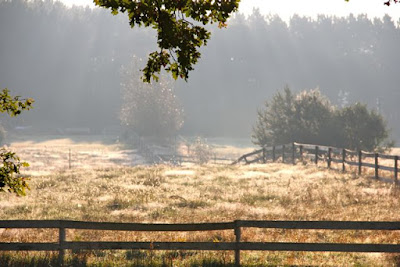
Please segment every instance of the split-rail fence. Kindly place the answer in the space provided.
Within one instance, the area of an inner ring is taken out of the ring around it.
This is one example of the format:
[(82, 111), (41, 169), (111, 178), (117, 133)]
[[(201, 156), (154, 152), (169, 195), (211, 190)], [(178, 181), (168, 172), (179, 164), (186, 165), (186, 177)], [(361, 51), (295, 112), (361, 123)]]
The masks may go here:
[[(59, 230), (58, 242), (50, 243), (34, 243), (0, 242), (0, 251), (59, 251), (59, 267), (64, 264), (65, 250), (138, 250), (194, 250), (198, 251), (213, 250), (235, 251), (235, 265), (240, 267), (240, 252), (248, 250), (257, 251), (314, 251), (347, 252), (367, 252), (400, 253), (400, 244), (333, 243), (309, 243), (287, 242), (241, 242), (241, 229), (252, 227), (259, 228), (282, 229), (354, 230), (400, 230), (400, 222), (345, 221), (259, 221), (239, 220), (231, 222), (214, 223), (168, 224), (113, 223), (109, 222), (92, 222), (57, 220), (0, 220), (0, 228), (54, 228)], [(121, 231), (201, 231), (234, 230), (235, 242), (116, 242), (68, 241), (66, 234), (66, 229), (106, 230)]]
[[(390, 155), (370, 152), (366, 152), (361, 150), (357, 151), (346, 149), (333, 147), (308, 144), (294, 143), (293, 143), (268, 147), (264, 147), (260, 149), (244, 155), (231, 164), (236, 164), (242, 162), (246, 164), (257, 163), (266, 163), (269, 161), (275, 161), (279, 160), (284, 163), (289, 163), (296, 164), (296, 161), (302, 161), (306, 159), (310, 159), (317, 165), (325, 162), (327, 168), (333, 168), (333, 163), (337, 163), (341, 171), (346, 171), (347, 166), (353, 166), (357, 167), (360, 176), (363, 168), (374, 168), (374, 177), (378, 179), (380, 176), (380, 170), (392, 172), (394, 181), (397, 185), (398, 181), (398, 164), (399, 156), (395, 155)], [(381, 159), (385, 160), (384, 165), (381, 163)]]

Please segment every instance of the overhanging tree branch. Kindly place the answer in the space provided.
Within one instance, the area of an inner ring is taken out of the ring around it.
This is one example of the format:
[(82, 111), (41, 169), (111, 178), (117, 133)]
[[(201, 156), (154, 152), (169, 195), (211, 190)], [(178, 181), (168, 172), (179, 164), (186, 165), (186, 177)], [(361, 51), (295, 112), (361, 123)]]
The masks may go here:
[[(218, 23), (218, 27), (224, 27), (229, 16), (238, 9), (239, 0), (206, 0), (202, 1), (184, 0), (133, 0), (129, 1), (123, 0), (94, 0), (95, 4), (102, 7), (111, 9), (112, 14), (125, 13), (127, 11), (131, 27), (138, 26), (152, 27), (157, 30), (157, 43), (162, 53), (154, 52), (150, 53), (148, 59), (146, 66), (143, 70), (143, 81), (150, 83), (151, 79), (158, 81), (158, 75), (162, 68), (171, 73), (174, 79), (180, 78), (187, 80), (191, 71), (201, 55), (198, 50), (202, 46), (207, 44), (210, 34), (204, 27), (199, 25), (205, 25), (209, 23)], [(173, 51), (177, 56), (176, 62), (167, 51)], [(193, 22), (187, 20), (189, 17)], [(200, 24), (195, 26), (195, 22)], [(181, 12), (181, 18), (178, 17)]]

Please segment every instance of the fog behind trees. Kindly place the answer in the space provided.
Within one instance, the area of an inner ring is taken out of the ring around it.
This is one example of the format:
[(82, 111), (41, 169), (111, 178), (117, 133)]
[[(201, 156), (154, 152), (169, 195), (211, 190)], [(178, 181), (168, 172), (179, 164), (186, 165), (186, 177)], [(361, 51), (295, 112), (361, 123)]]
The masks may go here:
[[(230, 20), (225, 30), (211, 25), (212, 35), (207, 46), (202, 49), (202, 57), (189, 76), (189, 82), (177, 81), (177, 92), (185, 111), (185, 123), (180, 134), (250, 138), (252, 126), (256, 120), (256, 110), (270, 97), (287, 85), (294, 91), (319, 87), (321, 92), (329, 97), (332, 102), (340, 106), (359, 101), (379, 110), (387, 119), (394, 138), (400, 140), (400, 111), (398, 107), (400, 78), (397, 65), (400, 60), (400, 30), (390, 17), (369, 20), (366, 16), (350, 16), (345, 18), (321, 16), (316, 20), (294, 15), (288, 24), (275, 15), (263, 16), (256, 11), (249, 17), (237, 14)], [(118, 115), (121, 105), (121, 66), (128, 64), (133, 56), (145, 58), (149, 52), (156, 50), (155, 32), (150, 29), (129, 27), (126, 15), (113, 16), (106, 10), (73, 7), (69, 9), (57, 2), (50, 2), (12, 0), (0, 2), (0, 88), (7, 87), (17, 94), (35, 98), (35, 108), (23, 115), (16, 123), (49, 131), (64, 127), (89, 127), (95, 133), (99, 133), (105, 128), (119, 125)]]

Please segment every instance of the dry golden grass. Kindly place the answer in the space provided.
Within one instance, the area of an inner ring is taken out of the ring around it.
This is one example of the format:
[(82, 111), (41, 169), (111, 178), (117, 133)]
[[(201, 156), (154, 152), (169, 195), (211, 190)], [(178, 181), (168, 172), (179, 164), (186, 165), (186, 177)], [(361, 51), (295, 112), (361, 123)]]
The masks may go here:
[[(70, 167), (76, 169), (87, 169), (136, 165), (144, 163), (144, 159), (137, 153), (135, 149), (125, 149), (121, 144), (113, 142), (110, 145), (110, 140), (104, 143), (101, 136), (93, 138), (87, 137), (75, 136), (74, 139), (66, 138), (48, 137), (49, 139), (23, 140), (16, 141), (11, 143), (10, 148), (18, 154), (22, 160), (29, 161), (30, 167), (25, 170), (31, 175), (36, 176), (55, 173), (55, 171), (67, 169)], [(112, 140), (116, 138), (107, 138)]]
[[(400, 221), (400, 191), (391, 184), (377, 181), (365, 176), (357, 176), (353, 173), (344, 174), (311, 165), (291, 165), (276, 163), (263, 165), (233, 166), (210, 164), (201, 166), (192, 164), (177, 166), (162, 165), (130, 167), (104, 163), (105, 168), (89, 162), (75, 162), (72, 170), (65, 165), (58, 165), (54, 171), (43, 165), (43, 170), (34, 164), (43, 159), (34, 155), (44, 152), (34, 150), (35, 145), (31, 145), (32, 150), (26, 159), (32, 163), (31, 191), (23, 198), (7, 194), (0, 194), (0, 217), (4, 219), (63, 219), (93, 221), (189, 223), (230, 221), (242, 219), (261, 220), (339, 220)], [(375, 253), (245, 252), (242, 263), (254, 266), (272, 265), (375, 266), (396, 266), (396, 257)], [(242, 241), (337, 242), (381, 243), (397, 243), (400, 237), (399, 232), (280, 230), (243, 229)], [(68, 230), (67, 236), (69, 240), (169, 241), (234, 241), (233, 231), (196, 232), (192, 233), (153, 233)], [(56, 230), (30, 230), (0, 229), (0, 241), (56, 242), (57, 237)], [(215, 259), (220, 263), (233, 261), (233, 254), (229, 252), (202, 252), (175, 258), (170, 262), (177, 266), (189, 266), (193, 260), (208, 257)], [(91, 254), (89, 261), (112, 255), (120, 255), (112, 261), (128, 266), (129, 260), (121, 261), (120, 257), (129, 258), (116, 252), (108, 252), (101, 255)], [(102, 145), (105, 149), (118, 153), (118, 148)], [(87, 161), (96, 161), (96, 157), (88, 157)]]

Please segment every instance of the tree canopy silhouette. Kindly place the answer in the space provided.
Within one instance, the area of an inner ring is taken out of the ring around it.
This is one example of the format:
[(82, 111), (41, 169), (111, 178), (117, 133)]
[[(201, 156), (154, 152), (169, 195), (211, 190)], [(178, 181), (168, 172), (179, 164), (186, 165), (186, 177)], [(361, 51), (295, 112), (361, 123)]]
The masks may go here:
[(253, 143), (262, 146), (285, 144), (291, 142), (296, 142), (325, 145), (331, 146), (370, 151), (375, 150), (385, 149), (394, 145), (389, 138), (389, 131), (383, 117), (374, 110), (369, 110), (365, 104), (356, 103), (342, 108), (332, 105), (328, 98), (322, 95), (319, 90), (313, 90), (303, 91), (297, 94), (293, 94), (289, 88), (285, 87), (283, 92), (277, 92), (270, 101), (266, 101), (263, 109), (258, 110), (258, 116), (257, 121), (253, 129)]

